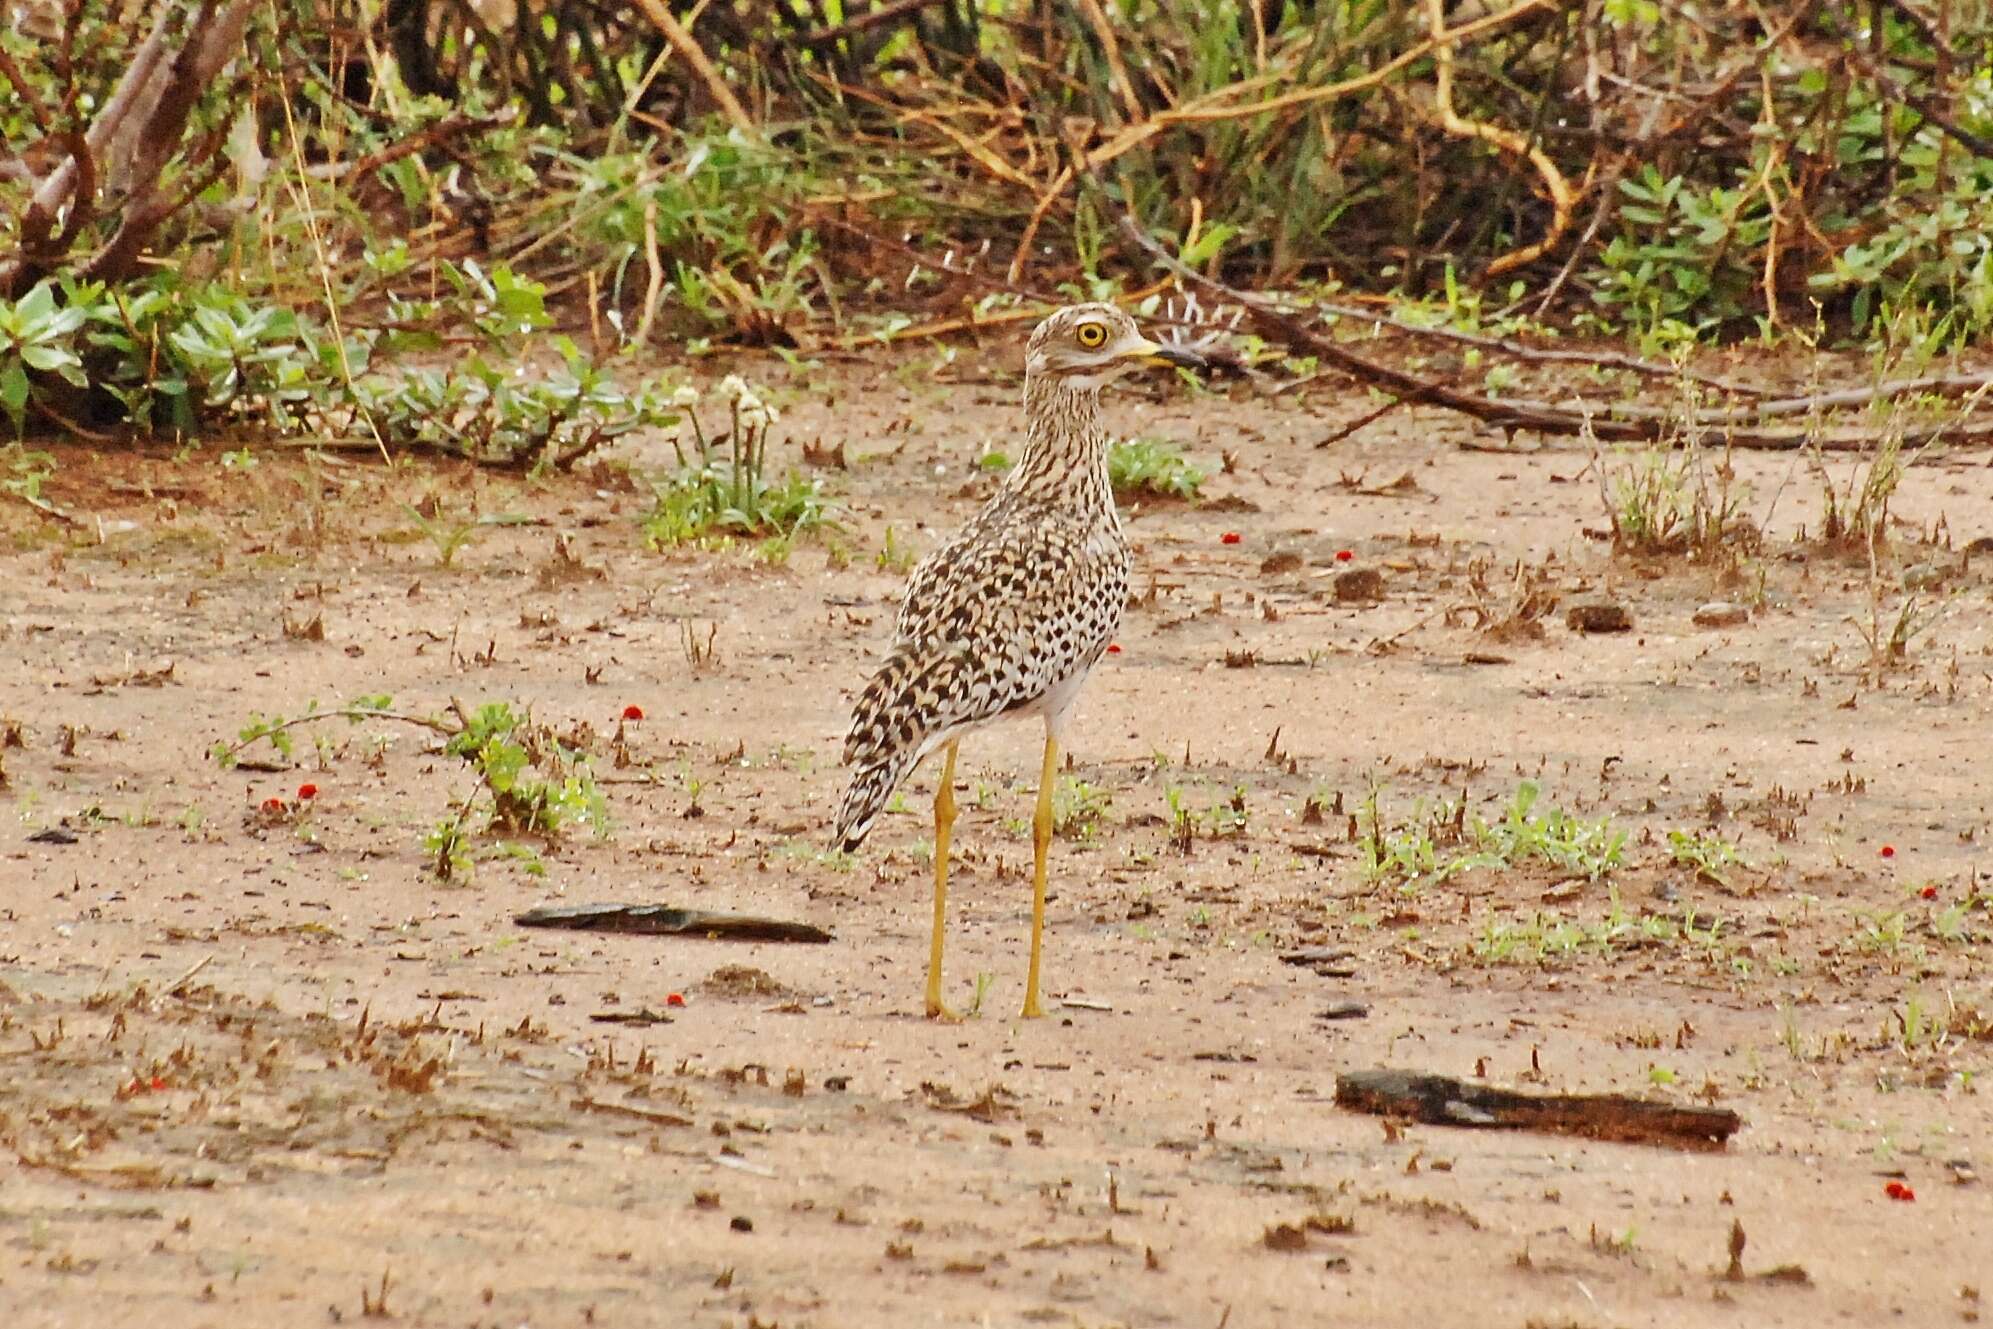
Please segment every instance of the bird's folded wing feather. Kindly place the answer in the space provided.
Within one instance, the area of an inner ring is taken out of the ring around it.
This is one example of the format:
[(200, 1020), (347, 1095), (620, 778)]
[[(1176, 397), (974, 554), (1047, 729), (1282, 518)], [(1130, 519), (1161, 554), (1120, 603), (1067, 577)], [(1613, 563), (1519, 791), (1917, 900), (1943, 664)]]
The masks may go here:
[(987, 719), (1036, 699), (1055, 683), (1086, 646), (1075, 638), (1070, 618), (1084, 578), (1084, 534), (1056, 520), (1004, 526), (1000, 532), (968, 530), (923, 560), (911, 576), (897, 626), (895, 646), (857, 701), (845, 751), (847, 762), (861, 762), (951, 726)]

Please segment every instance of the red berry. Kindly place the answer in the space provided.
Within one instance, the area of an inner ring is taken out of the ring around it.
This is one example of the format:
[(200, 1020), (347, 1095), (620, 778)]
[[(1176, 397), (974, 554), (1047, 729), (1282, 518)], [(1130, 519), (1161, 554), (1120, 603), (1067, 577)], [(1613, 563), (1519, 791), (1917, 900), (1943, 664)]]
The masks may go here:
[(155, 1075), (150, 1079), (150, 1088), (155, 1091), (164, 1090), (167, 1086), (167, 1082), (164, 1077)]
[(1892, 1180), (1885, 1185), (1885, 1193), (1889, 1198), (1902, 1202), (1914, 1202), (1915, 1198), (1914, 1190), (1906, 1184), (1900, 1181)]
[(1919, 895), (1926, 900), (1935, 900), (1938, 895), (1938, 888), (1934, 885), (1927, 885), (1920, 890)]
[(1121, 646), (1117, 643), (1112, 643), (1106, 648), (1108, 654), (1120, 654), (1122, 650)]
[(1336, 561), (1343, 562), (1351, 561), (1354, 557), (1353, 551), (1346, 549), (1336, 551), (1335, 556)]
[(666, 1002), (667, 1007), (682, 1007), (687, 1004), (683, 995), (677, 992), (667, 993)]
[(318, 790), (316, 785), (312, 783), (304, 783), (299, 786), (296, 797), (301, 801), (307, 801), (316, 797)]
[(1221, 543), (1228, 545), (1240, 544), (1242, 538), (1239, 533), (1228, 531), (1221, 535)]
[(1892, 858), (1896, 855), (1896, 850), (1894, 846), (1890, 844), (1883, 844), (1879, 851), (1881, 857), (1886, 858)]
[(261, 805), (262, 810), (268, 812), (281, 812), (285, 806), (284, 802), (281, 798), (271, 797), (265, 799)]
[(644, 713), (640, 706), (632, 704), (625, 707), (622, 713), (622, 719), (626, 721), (643, 721)]

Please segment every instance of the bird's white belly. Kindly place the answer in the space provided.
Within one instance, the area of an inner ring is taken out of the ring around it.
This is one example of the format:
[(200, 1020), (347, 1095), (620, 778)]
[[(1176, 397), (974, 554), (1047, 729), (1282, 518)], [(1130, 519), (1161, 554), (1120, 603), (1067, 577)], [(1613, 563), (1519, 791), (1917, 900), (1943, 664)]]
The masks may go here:
[(1061, 738), (1064, 724), (1086, 680), (1088, 671), (1083, 668), (1056, 682), (1034, 699), (1014, 709), (1010, 714), (1043, 717), (1049, 734), (1055, 739)]

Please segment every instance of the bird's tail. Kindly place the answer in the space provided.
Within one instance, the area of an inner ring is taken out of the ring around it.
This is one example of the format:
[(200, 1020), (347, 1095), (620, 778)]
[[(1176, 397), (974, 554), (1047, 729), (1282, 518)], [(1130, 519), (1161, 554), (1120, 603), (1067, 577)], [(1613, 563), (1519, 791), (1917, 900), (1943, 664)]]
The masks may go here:
[(832, 832), (834, 845), (847, 852), (857, 851), (896, 788), (921, 755), (918, 747), (908, 746), (884, 753), (855, 770), (843, 796)]

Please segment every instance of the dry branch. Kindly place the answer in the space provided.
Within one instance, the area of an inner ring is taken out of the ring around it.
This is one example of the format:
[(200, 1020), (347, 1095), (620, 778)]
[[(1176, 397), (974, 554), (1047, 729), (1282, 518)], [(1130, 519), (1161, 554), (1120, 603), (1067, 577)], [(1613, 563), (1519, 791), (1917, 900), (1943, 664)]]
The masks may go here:
[[(1359, 381), (1410, 402), (1444, 407), (1511, 434), (1522, 431), (1611, 442), (1673, 442), (1687, 426), (1707, 431), (1709, 441), (1742, 449), (1862, 451), (1884, 442), (1884, 434), (1874, 429), (1821, 424), (1818, 418), (1831, 410), (1870, 405), (1924, 392), (1949, 391), (1977, 398), (1993, 388), (1993, 373), (1893, 381), (1866, 388), (1763, 401), (1747, 408), (1681, 410), (1630, 403), (1579, 402), (1569, 405), (1519, 398), (1492, 398), (1367, 358), (1314, 331), (1265, 297), (1235, 288), (1183, 265), (1123, 210), (1117, 215), (1122, 233), (1161, 267), (1182, 281), (1239, 307), (1261, 335), (1329, 364)], [(1969, 409), (1947, 419), (1896, 427), (1905, 446), (1993, 440), (1993, 419), (1973, 420)], [(1799, 426), (1766, 426), (1764, 420), (1798, 415), (1811, 418)], [(1105, 195), (1104, 182), (1089, 168), (1089, 181)]]
[[(99, 214), (100, 202), (120, 207), (119, 225), (107, 243), (82, 267), (86, 276), (113, 281), (128, 277), (165, 220), (186, 205), (206, 176), (168, 186), (163, 179), (168, 166), (182, 150), (182, 140), (196, 104), (239, 49), (254, 0), (205, 0), (191, 17), (168, 6), (135, 52), (118, 84), (83, 135), (65, 137), (66, 154), (36, 186), (21, 217), (19, 251), (0, 263), (0, 296), (16, 296), (56, 269), (85, 225)], [(52, 234), (55, 220), (68, 211), (61, 234)]]
[(835, 25), (810, 32), (798, 39), (798, 45), (813, 48), (830, 45), (844, 38), (861, 34), (873, 28), (908, 17), (942, 2), (942, 0), (895, 0), (869, 12)]
[(1404, 1117), (1430, 1124), (1486, 1128), (1524, 1129), (1632, 1143), (1656, 1143), (1701, 1150), (1718, 1150), (1744, 1124), (1738, 1114), (1731, 1110), (1656, 1103), (1617, 1095), (1529, 1095), (1469, 1083), (1442, 1075), (1392, 1070), (1339, 1073), (1336, 1096), (1338, 1106), (1378, 1115)]

